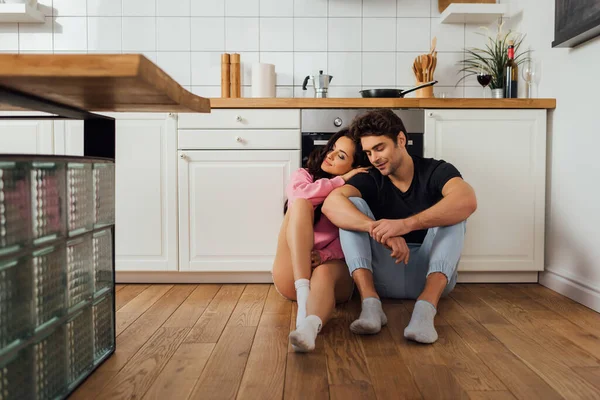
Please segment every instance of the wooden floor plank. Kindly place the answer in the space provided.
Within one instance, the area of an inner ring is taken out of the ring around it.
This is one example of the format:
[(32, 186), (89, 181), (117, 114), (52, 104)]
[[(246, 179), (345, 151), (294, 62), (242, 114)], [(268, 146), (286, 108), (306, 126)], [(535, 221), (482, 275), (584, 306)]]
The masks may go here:
[(575, 324), (579, 326), (588, 332), (600, 338), (600, 313), (578, 303), (569, 298), (538, 284), (522, 284), (518, 286), (538, 302)]
[(121, 290), (128, 285), (124, 284), (115, 284), (115, 293), (120, 291)]
[(361, 335), (360, 339), (373, 387), (378, 399), (421, 399), (422, 397), (416, 382), (401, 353), (398, 349), (389, 329), (385, 327), (376, 335)]
[(447, 366), (439, 365), (424, 365), (420, 368), (412, 371), (415, 376), (415, 380), (422, 383), (427, 381), (431, 383), (436, 382), (436, 384), (422, 384), (418, 387), (422, 393), (425, 400), (443, 400), (447, 399), (449, 400), (468, 399), (469, 397), (467, 393), (456, 380)]
[(573, 367), (572, 370), (577, 374), (585, 379), (597, 389), (600, 395), (600, 367)]
[(489, 323), (498, 324), (511, 324), (497, 312), (490, 307), (477, 296), (473, 296), (472, 292), (468, 289), (474, 284), (464, 284), (462, 285), (457, 285), (450, 295), (454, 299), (461, 304), (462, 307), (468, 310), (471, 315), (481, 324)]
[(255, 284), (246, 286), (228, 322), (227, 326), (258, 326), (258, 325), (269, 289), (269, 284)]
[(214, 343), (183, 343), (179, 347), (144, 396), (144, 400), (183, 399), (187, 399), (190, 395), (194, 387), (202, 373), (215, 345)]
[(124, 306), (119, 310), (117, 312), (118, 317), (116, 324), (116, 329), (117, 335), (119, 335), (147, 310), (163, 296), (173, 288), (173, 285), (151, 285), (145, 290)]
[(217, 343), (217, 342), (233, 311), (246, 285), (234, 284), (228, 284), (221, 287), (203, 314), (198, 320), (190, 332), (185, 340), (186, 343)]
[(119, 371), (110, 370), (103, 367), (107, 364), (105, 363), (98, 368), (94, 373), (85, 380), (68, 399), (71, 400), (90, 400), (95, 399), (107, 384)]
[(514, 400), (515, 398), (510, 391), (469, 391), (468, 393), (470, 400)]
[(103, 390), (98, 398), (100, 400), (112, 400), (141, 398), (154, 382), (163, 368), (177, 349), (185, 337), (190, 328), (159, 328), (149, 341), (143, 347), (117, 375), (111, 382), (107, 389)]
[(553, 353), (557, 358), (562, 359), (564, 364), (568, 366), (600, 366), (600, 360), (582, 348), (578, 346), (567, 337), (551, 329), (544, 323), (544, 319), (555, 319), (556, 314), (537, 303), (532, 302), (538, 306), (532, 308), (531, 312), (524, 310), (529, 299), (515, 300), (513, 292), (507, 286), (499, 287), (492, 285), (471, 285), (468, 289), (489, 305), (507, 320), (524, 332), (532, 339), (537, 342), (544, 348)]
[[(310, 353), (295, 353), (288, 339), (288, 351), (286, 363), (286, 371), (284, 387), (284, 399), (299, 400), (307, 399), (326, 400), (330, 398), (327, 374), (327, 361), (324, 346), (323, 336), (319, 335), (316, 341), (315, 350)], [(297, 303), (293, 301), (290, 322), (290, 331), (295, 329), (297, 313)], [(312, 383), (308, 386), (306, 382)]]
[(169, 318), (163, 325), (165, 327), (192, 328), (204, 312), (222, 285), (205, 284), (207, 285), (198, 285), (194, 290)]
[(361, 383), (349, 384), (335, 384), (329, 386), (331, 400), (366, 400), (377, 399), (376, 395), (373, 388), (371, 384), (367, 384), (366, 382), (359, 382)]
[(283, 395), (288, 342), (290, 313), (263, 313), (255, 336), (238, 394), (236, 399), (281, 399)]
[(293, 302), (285, 298), (278, 293), (276, 288), (274, 285), (270, 285), (268, 294), (263, 313), (286, 313), (289, 315), (291, 312), (292, 304)]
[(207, 395), (212, 399), (234, 399), (238, 391), (250, 351), (254, 337), (257, 328), (252, 326), (226, 326), (212, 353), (200, 378), (193, 390), (190, 399), (206, 399)]
[(119, 310), (148, 288), (150, 285), (134, 284), (130, 284), (125, 288), (115, 293), (116, 294), (115, 305), (115, 310)]

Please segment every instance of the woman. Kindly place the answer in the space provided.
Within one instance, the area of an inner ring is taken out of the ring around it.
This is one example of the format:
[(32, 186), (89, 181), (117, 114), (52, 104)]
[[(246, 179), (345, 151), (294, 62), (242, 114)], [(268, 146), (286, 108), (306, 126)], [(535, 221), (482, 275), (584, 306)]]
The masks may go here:
[(331, 137), (324, 148), (312, 152), (307, 163), (307, 168), (301, 168), (294, 172), (286, 189), (288, 202), (285, 216), (279, 235), (277, 251), (272, 271), (274, 284), (280, 294), (290, 300), (296, 300), (298, 304), (298, 312), (296, 322), (296, 330), (290, 333), (290, 339), (295, 351), (310, 351), (314, 349), (316, 337), (322, 326), (331, 318), (336, 302), (345, 301), (351, 297), (353, 290), (353, 282), (345, 262), (339, 239), (339, 230), (321, 212), (321, 206), (328, 194), (358, 173), (365, 172), (369, 169), (361, 166), (368, 165), (359, 144), (354, 141), (346, 128)]

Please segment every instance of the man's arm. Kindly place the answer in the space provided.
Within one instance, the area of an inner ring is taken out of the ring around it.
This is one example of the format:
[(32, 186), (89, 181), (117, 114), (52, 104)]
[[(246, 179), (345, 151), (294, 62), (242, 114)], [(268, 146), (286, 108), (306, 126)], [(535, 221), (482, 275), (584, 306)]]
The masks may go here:
[(442, 191), (443, 198), (436, 204), (418, 214), (405, 219), (393, 220), (380, 220), (375, 222), (370, 233), (378, 242), (385, 243), (391, 237), (404, 235), (412, 231), (426, 229), (434, 227), (453, 225), (467, 219), (477, 209), (477, 201), (474, 191), (471, 186), (460, 177), (456, 177), (451, 179), (443, 186)]
[(323, 204), (322, 211), (333, 224), (342, 229), (357, 231), (369, 232), (374, 221), (357, 209), (353, 203), (349, 199), (349, 197), (362, 197), (360, 191), (352, 185), (347, 184), (334, 190), (328, 195)]
[(438, 203), (416, 215), (407, 218), (407, 224), (412, 231), (456, 224), (465, 220), (474, 213), (477, 207), (477, 202), (474, 190), (469, 184), (459, 177), (451, 178), (443, 187), (442, 192), (443, 197)]

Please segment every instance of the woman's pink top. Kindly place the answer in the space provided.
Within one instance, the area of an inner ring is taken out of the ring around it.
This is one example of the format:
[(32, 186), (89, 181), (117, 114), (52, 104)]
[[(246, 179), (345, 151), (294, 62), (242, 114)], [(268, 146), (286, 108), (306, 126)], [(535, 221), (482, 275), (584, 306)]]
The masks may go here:
[[(313, 178), (306, 169), (300, 168), (292, 174), (290, 181), (286, 189), (286, 193), (288, 200), (288, 211), (296, 199), (300, 198), (309, 200), (313, 205), (313, 209), (323, 203), (328, 194), (338, 187), (342, 186), (346, 183), (343, 178), (339, 176), (329, 179), (324, 178), (313, 181)], [(314, 250), (318, 251), (320, 255), (322, 263), (328, 260), (335, 259), (343, 259), (344, 257), (339, 238), (339, 230), (323, 213), (314, 227)]]

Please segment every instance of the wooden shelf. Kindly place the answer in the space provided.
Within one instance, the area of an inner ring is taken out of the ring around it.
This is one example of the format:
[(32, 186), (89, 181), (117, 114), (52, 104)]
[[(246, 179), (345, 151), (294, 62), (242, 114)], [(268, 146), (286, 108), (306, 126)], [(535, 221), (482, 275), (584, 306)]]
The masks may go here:
[(447, 24), (460, 24), (464, 23), (475, 24), (482, 24), (486, 25), (498, 20), (501, 17), (508, 13), (508, 6), (505, 4), (479, 4), (453, 3), (448, 6), (440, 16), (440, 23)]
[(0, 23), (45, 23), (45, 17), (43, 13), (37, 9), (27, 4), (13, 3), (0, 3)]
[[(160, 68), (140, 54), (90, 54), (82, 55), (60, 54), (0, 54), (0, 86), (43, 99), (89, 111), (144, 112), (210, 112), (210, 100), (195, 95), (186, 90)], [(2, 103), (0, 98), (0, 110), (16, 111), (14, 107)]]

